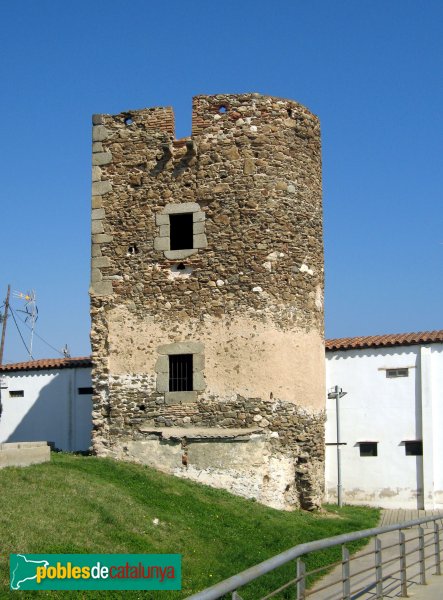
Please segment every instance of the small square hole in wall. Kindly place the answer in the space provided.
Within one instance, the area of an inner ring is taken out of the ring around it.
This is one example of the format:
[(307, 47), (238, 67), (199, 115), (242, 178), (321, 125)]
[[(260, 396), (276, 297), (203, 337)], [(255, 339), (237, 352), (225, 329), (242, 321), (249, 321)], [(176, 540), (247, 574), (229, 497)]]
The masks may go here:
[(176, 250), (193, 249), (193, 213), (184, 213), (182, 214), (169, 214), (170, 228), (170, 250)]
[(193, 387), (193, 354), (180, 354), (178, 355), (169, 355), (169, 392), (192, 391)]
[(409, 373), (409, 369), (407, 368), (398, 368), (396, 369), (387, 369), (386, 372), (386, 377), (389, 378), (408, 377)]
[(9, 393), (9, 397), (13, 398), (16, 397), (24, 397), (24, 390), (10, 390)]
[(93, 393), (93, 388), (91, 387), (79, 387), (78, 390), (78, 394), (81, 395), (92, 395)]
[(363, 457), (374, 457), (378, 455), (378, 442), (360, 442), (359, 444), (360, 452), (360, 456)]
[(423, 455), (423, 446), (422, 441), (405, 441), (405, 454), (408, 456), (419, 456)]

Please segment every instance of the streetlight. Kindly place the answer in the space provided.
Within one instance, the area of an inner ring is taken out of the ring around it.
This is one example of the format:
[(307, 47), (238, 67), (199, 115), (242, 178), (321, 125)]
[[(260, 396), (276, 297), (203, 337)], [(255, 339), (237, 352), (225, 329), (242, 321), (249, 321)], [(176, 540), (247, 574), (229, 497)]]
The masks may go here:
[(337, 490), (338, 506), (342, 508), (342, 492), (341, 469), (341, 449), (340, 447), (342, 444), (340, 440), (340, 422), (339, 403), (339, 399), (346, 395), (348, 393), (343, 391), (340, 387), (336, 385), (328, 394), (328, 399), (336, 399), (336, 433), (337, 461)]

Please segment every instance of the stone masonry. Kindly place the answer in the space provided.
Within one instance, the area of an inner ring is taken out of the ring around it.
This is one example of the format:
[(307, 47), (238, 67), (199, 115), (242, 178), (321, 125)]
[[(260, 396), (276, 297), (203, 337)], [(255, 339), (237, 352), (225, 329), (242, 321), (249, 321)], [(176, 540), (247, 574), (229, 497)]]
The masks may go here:
[[(93, 116), (92, 247), (91, 298), (94, 402), (93, 443), (96, 454), (144, 463), (173, 474), (232, 491), (278, 508), (317, 508), (323, 494), (324, 425), (323, 270), (320, 131), (318, 118), (294, 101), (254, 94), (200, 96), (194, 97), (192, 136), (175, 140), (173, 109), (161, 107)], [(186, 383), (174, 383), (174, 369), (187, 366)], [(187, 242), (177, 242), (177, 227), (187, 235)]]

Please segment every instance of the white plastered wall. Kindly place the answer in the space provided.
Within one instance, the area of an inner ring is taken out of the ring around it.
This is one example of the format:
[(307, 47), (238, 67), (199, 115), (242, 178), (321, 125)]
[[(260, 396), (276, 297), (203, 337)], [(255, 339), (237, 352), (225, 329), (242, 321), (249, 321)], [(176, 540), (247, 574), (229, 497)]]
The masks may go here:
[[(327, 389), (339, 384), (347, 394), (340, 401), (341, 441), (347, 445), (341, 445), (343, 498), (346, 503), (380, 506), (388, 508), (430, 509), (443, 507), (443, 471), (440, 459), (443, 454), (443, 442), (440, 432), (443, 428), (442, 396), (443, 388), (443, 344), (432, 344), (428, 346), (406, 346), (339, 351), (328, 351), (326, 355)], [(337, 472), (336, 446), (326, 445), (326, 496), (331, 501), (336, 501)], [(335, 400), (329, 398), (327, 406), (326, 443), (336, 443), (336, 423)], [(423, 456), (406, 456), (404, 440), (423, 440)], [(378, 442), (378, 457), (361, 457), (358, 443), (363, 441)], [(409, 368), (409, 377), (386, 378), (386, 368)]]
[[(79, 394), (78, 387), (91, 388), (91, 368), (73, 368), (21, 371), (2, 375), (0, 431), (0, 442), (41, 441), (53, 442), (56, 448), (67, 451), (87, 451), (91, 443), (91, 418), (92, 404), (91, 395)], [(10, 391), (23, 390), (23, 397), (10, 397)]]

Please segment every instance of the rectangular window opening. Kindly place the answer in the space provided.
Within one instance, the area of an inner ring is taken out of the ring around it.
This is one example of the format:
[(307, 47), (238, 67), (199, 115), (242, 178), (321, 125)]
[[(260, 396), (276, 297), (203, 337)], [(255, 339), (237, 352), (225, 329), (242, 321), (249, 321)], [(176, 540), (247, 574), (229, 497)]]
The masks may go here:
[(405, 441), (405, 454), (408, 456), (422, 456), (423, 454), (423, 446), (422, 441)]
[(24, 390), (10, 390), (9, 393), (9, 397), (13, 398), (14, 397), (24, 397)]
[(79, 387), (78, 390), (78, 394), (81, 395), (92, 395), (93, 393), (93, 388), (91, 387)]
[(174, 250), (193, 249), (193, 213), (184, 213), (180, 214), (169, 214), (170, 228), (170, 250)]
[(387, 369), (386, 372), (386, 376), (387, 378), (408, 377), (409, 373), (409, 369), (407, 368), (398, 368), (396, 369)]
[(361, 442), (359, 443), (360, 451), (360, 456), (363, 457), (371, 457), (378, 456), (378, 452), (377, 445), (378, 447), (378, 442)]
[(179, 355), (169, 355), (169, 392), (192, 391), (193, 387), (193, 354), (181, 354)]

